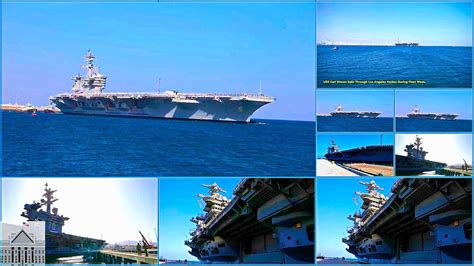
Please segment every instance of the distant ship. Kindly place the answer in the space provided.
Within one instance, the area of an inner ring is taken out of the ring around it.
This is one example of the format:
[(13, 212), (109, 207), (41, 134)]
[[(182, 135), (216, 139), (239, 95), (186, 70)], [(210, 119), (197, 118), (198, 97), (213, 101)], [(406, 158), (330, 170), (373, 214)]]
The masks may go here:
[(395, 46), (417, 46), (420, 44), (418, 43), (413, 43), (415, 42), (411, 43), (406, 43), (400, 42), (398, 39), (397, 42), (396, 41)]
[(234, 196), (231, 201), (221, 194), (226, 192), (215, 183), (203, 186), (209, 189), (209, 195), (197, 194), (204, 201), (203, 208), (204, 214), (194, 217), (190, 221), (196, 224), (196, 228), (190, 233), (190, 237), (184, 244), (191, 248), (189, 253), (205, 263), (250, 263), (293, 264), (297, 263), (314, 264), (315, 257), (314, 248), (314, 180), (309, 178), (303, 179), (265, 178), (248, 178), (241, 181), (234, 190)]
[(224, 94), (202, 93), (182, 93), (175, 91), (169, 91), (153, 93), (103, 93), (107, 77), (101, 74), (98, 69), (93, 63), (95, 56), (89, 51), (86, 56), (87, 70), (87, 76), (82, 78), (79, 74), (73, 78), (74, 84), (71, 93), (65, 93), (50, 97), (51, 101), (60, 109), (62, 113), (69, 114), (112, 116), (143, 117), (158, 118), (204, 120), (239, 122), (250, 122), (251, 115), (258, 109), (267, 104), (274, 102), (275, 98), (259, 94)]
[(408, 112), (407, 117), (412, 118), (430, 119), (447, 120), (452, 120), (456, 119), (459, 115), (458, 114), (440, 113), (424, 113), (420, 112), (420, 109), (418, 105), (416, 105), (414, 109), (409, 113)]
[[(51, 205), (58, 200), (53, 194), (58, 190), (51, 190), (46, 182), (44, 190), (45, 192), (40, 202), (35, 201), (31, 204), (24, 204), (24, 212), (20, 215), (31, 221), (45, 221), (46, 241), (46, 249), (47, 261), (51, 256), (56, 257), (62, 257), (82, 255), (102, 249), (106, 245), (106, 241), (97, 239), (66, 234), (62, 232), (62, 227), (69, 218), (58, 214), (58, 208), (51, 208)], [(44, 206), (46, 206), (46, 211), (40, 209)]]
[(347, 117), (368, 118), (374, 118), (378, 117), (381, 113), (382, 112), (370, 111), (344, 111), (342, 106), (340, 105), (338, 105), (335, 110), (336, 111), (330, 112), (331, 117), (332, 116), (337, 116), (342, 117), (340, 116)]
[(387, 197), (378, 191), (384, 190), (373, 181), (359, 183), (367, 187), (366, 192), (356, 192), (362, 201), (361, 210), (347, 217), (354, 223), (347, 231), (347, 236), (341, 239), (348, 246), (346, 250), (357, 258), (359, 263), (408, 264), (467, 264), (472, 265), (472, 178), (445, 178), (439, 179), (417, 178), (404, 178), (396, 181), (391, 190), (392, 194)]
[(389, 165), (393, 165), (393, 145), (376, 145), (364, 146), (346, 150), (341, 151), (337, 144), (336, 144), (334, 140), (331, 140), (331, 144), (328, 148), (325, 157), (327, 160), (336, 162), (345, 163), (368, 163)]
[(427, 160), (425, 158), (429, 151), (424, 150), (421, 146), (423, 143), (422, 138), (416, 135), (414, 143), (406, 144), (404, 151), (407, 152), (407, 156), (401, 155), (396, 154), (396, 169), (397, 175), (420, 174), (424, 172), (431, 171), (443, 168), (448, 165), (445, 163)]

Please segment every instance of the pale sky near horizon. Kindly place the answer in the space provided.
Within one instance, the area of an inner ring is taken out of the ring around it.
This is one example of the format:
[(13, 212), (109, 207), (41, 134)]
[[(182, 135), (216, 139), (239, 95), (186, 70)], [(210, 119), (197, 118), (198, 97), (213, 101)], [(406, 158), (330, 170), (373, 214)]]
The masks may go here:
[(39, 201), (44, 193), (44, 186), (47, 182), (49, 187), (56, 190), (55, 197), (60, 199), (52, 205), (58, 208), (58, 214), (71, 218), (65, 222), (63, 233), (106, 240), (109, 244), (130, 240), (136, 241), (141, 240), (139, 230), (150, 240), (156, 243), (155, 227), (157, 231), (158, 195), (158, 180), (153, 178), (30, 178), (2, 178), (2, 222), (21, 225), (27, 219), (19, 215), (23, 212), (24, 204), (30, 204), (35, 200)]
[(398, 40), (402, 42), (417, 42), (424, 46), (472, 46), (472, 3), (467, 2), (435, 3), (437, 2), (393, 3), (349, 3), (318, 3), (317, 8), (317, 41), (342, 45), (393, 45)]

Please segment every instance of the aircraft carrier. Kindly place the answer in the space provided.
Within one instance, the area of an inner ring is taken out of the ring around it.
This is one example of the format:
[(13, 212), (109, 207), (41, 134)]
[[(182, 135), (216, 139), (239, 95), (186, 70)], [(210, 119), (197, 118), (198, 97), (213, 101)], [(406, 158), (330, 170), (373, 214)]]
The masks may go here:
[(391, 190), (392, 194), (387, 197), (376, 190), (384, 190), (373, 181), (360, 183), (368, 188), (365, 192), (356, 192), (362, 201), (361, 210), (347, 217), (354, 223), (347, 231), (347, 237), (342, 238), (342, 242), (348, 245), (347, 251), (356, 256), (360, 263), (407, 264), (472, 264), (472, 178), (444, 178), (440, 179), (414, 178), (404, 178), (395, 182)]
[(334, 116), (342, 117), (340, 116), (347, 117), (368, 118), (374, 118), (378, 117), (381, 113), (382, 112), (370, 111), (344, 111), (342, 106), (340, 105), (336, 107), (335, 111), (331, 112), (330, 111), (330, 116), (336, 117)]
[(419, 106), (415, 106), (415, 108), (409, 113), (407, 115), (408, 118), (428, 119), (445, 120), (452, 120), (456, 119), (459, 115), (458, 114), (442, 113), (422, 113), (420, 110)]
[(393, 145), (376, 145), (364, 146), (346, 150), (341, 150), (333, 139), (330, 144), (324, 157), (328, 160), (340, 163), (369, 163), (387, 165), (393, 165)]
[[(100, 250), (106, 245), (106, 241), (92, 238), (78, 236), (67, 234), (62, 232), (62, 227), (69, 218), (58, 214), (58, 208), (51, 208), (52, 204), (58, 200), (58, 199), (53, 196), (56, 191), (49, 188), (47, 182), (44, 189), (45, 192), (40, 202), (35, 201), (31, 204), (24, 204), (24, 210), (21, 215), (31, 221), (45, 221), (46, 241), (46, 260), (52, 262), (54, 258), (72, 256), (83, 255)], [(41, 208), (46, 205), (46, 212)]]
[(204, 214), (192, 218), (191, 221), (196, 224), (196, 228), (190, 233), (190, 237), (184, 244), (192, 249), (188, 252), (204, 263), (314, 263), (314, 179), (248, 178), (241, 181), (234, 190), (234, 197), (230, 200), (220, 194), (225, 193), (216, 183), (203, 186), (209, 189), (209, 195), (197, 195), (206, 203), (203, 209)]
[(424, 150), (422, 146), (422, 138), (416, 135), (414, 143), (406, 144), (404, 151), (407, 152), (407, 156), (396, 154), (396, 175), (416, 175), (421, 174), (425, 172), (439, 170), (444, 168), (448, 165), (446, 163), (427, 160), (425, 158), (429, 151)]
[(222, 121), (239, 122), (250, 122), (250, 118), (255, 111), (267, 104), (274, 102), (275, 98), (259, 94), (224, 94), (202, 93), (182, 93), (175, 91), (170, 91), (151, 93), (104, 93), (107, 76), (101, 74), (94, 64), (95, 57), (89, 50), (86, 59), (87, 76), (83, 77), (78, 74), (73, 79), (72, 93), (65, 93), (50, 97), (50, 99), (62, 113), (69, 114), (115, 116), (160, 118)]
[(416, 43), (412, 42), (414, 43), (400, 42), (398, 39), (397, 42), (393, 45), (398, 46), (419, 46), (419, 43)]

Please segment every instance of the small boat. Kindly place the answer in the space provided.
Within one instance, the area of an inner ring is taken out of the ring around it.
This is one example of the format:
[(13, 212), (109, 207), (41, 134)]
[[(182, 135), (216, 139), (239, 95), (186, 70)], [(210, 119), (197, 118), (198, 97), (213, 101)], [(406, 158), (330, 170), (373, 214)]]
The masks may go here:
[(35, 108), (31, 113), (32, 118), (33, 117), (37, 116), (37, 112)]
[(338, 48), (339, 47), (335, 46), (331, 49), (334, 50), (338, 50)]

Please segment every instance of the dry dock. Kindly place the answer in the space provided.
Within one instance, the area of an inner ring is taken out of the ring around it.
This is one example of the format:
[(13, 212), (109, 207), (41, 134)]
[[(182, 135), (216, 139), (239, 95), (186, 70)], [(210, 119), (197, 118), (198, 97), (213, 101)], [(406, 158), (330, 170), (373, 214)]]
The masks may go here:
[(109, 264), (145, 264), (158, 264), (157, 254), (149, 254), (148, 257), (143, 254), (140, 257), (138, 254), (129, 252), (121, 252), (109, 250), (100, 251), (101, 260)]
[(358, 175), (348, 170), (347, 170), (340, 166), (336, 164), (325, 159), (318, 159), (317, 162), (317, 175), (320, 176), (358, 176)]

